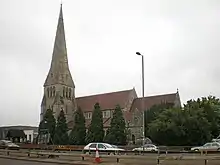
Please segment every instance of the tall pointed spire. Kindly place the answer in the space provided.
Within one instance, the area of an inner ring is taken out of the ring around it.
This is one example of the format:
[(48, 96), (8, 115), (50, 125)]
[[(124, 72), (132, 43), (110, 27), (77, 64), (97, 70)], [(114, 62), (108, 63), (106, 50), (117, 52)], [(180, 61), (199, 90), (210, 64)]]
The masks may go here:
[(50, 69), (45, 82), (44, 85), (45, 86), (57, 84), (62, 84), (71, 87), (75, 87), (72, 78), (71, 74), (69, 70), (68, 60), (67, 56), (67, 52), (65, 36), (64, 23), (63, 18), (62, 3), (61, 3), (59, 16), (56, 34), (53, 52), (51, 64)]

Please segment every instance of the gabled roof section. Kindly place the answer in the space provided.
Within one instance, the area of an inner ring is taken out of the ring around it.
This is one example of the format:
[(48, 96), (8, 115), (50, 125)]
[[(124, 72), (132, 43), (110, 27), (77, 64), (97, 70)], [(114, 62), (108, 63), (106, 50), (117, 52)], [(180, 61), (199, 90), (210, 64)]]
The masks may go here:
[(46, 106), (46, 98), (44, 94), (41, 104), (41, 108), (43, 106)]
[(115, 107), (118, 103), (123, 109), (125, 107), (127, 102), (129, 98), (129, 96), (133, 89), (128, 90), (120, 91), (109, 93), (100, 94), (87, 96), (81, 97), (76, 98), (77, 106), (81, 107), (82, 111), (86, 112), (87, 111), (92, 111), (94, 108), (95, 103), (99, 103), (102, 110), (111, 109), (115, 109)]
[(63, 84), (70, 87), (75, 87), (72, 78), (69, 68), (68, 61), (66, 44), (65, 35), (64, 24), (63, 17), (62, 6), (61, 4), (59, 18), (57, 28), (54, 46), (51, 64), (50, 69), (44, 84), (44, 87), (50, 85), (59, 84)]
[[(162, 103), (168, 103), (175, 104), (177, 99), (177, 97), (178, 91), (177, 93), (173, 93), (161, 95), (149, 96), (144, 98), (144, 108), (145, 110), (149, 109), (154, 105), (158, 105)], [(136, 110), (134, 109), (142, 110), (140, 111), (144, 110), (142, 108), (142, 98), (138, 98), (134, 100), (131, 110), (132, 112)]]

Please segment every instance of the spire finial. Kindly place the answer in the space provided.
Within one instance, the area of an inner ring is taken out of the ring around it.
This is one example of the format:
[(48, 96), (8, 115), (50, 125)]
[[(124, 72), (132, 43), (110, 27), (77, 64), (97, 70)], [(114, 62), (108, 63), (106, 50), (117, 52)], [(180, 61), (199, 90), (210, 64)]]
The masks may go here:
[(59, 18), (63, 19), (63, 15), (62, 6), (63, 4), (62, 0), (61, 0), (60, 11)]

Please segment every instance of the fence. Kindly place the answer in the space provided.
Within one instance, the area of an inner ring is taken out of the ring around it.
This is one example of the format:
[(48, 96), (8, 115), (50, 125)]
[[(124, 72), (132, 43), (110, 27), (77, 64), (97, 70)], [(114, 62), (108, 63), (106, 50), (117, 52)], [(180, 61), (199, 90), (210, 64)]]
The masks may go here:
[[(59, 149), (76, 151), (83, 150), (84, 146), (70, 145), (65, 145), (61, 146), (57, 145), (53, 145), (37, 144), (19, 144), (20, 148), (27, 149), (46, 149), (50, 150)], [(186, 151), (190, 150), (193, 146), (157, 146), (161, 149), (159, 150), (167, 151), (165, 150), (172, 151)], [(134, 148), (139, 146), (133, 145), (129, 145), (131, 146), (119, 146), (117, 147), (127, 150), (125, 151), (130, 151)]]
[[(149, 162), (153, 162), (158, 165), (162, 163), (164, 164), (165, 161), (180, 162), (191, 162), (192, 164), (196, 161), (201, 163), (203, 162), (204, 165), (211, 165), (213, 164), (209, 162), (211, 161), (218, 161), (218, 165), (219, 164), (220, 158), (220, 154), (214, 154), (216, 155), (206, 153), (205, 155), (185, 154), (186, 153), (176, 154), (161, 154), (159, 153), (157, 154), (148, 153), (144, 155), (108, 155), (100, 154), (100, 158), (101, 158), (103, 162), (109, 162), (116, 163), (123, 162), (121, 163), (139, 164)], [(59, 158), (59, 160), (63, 160), (80, 161), (85, 162), (83, 161), (88, 161), (92, 162), (94, 159), (95, 155), (93, 154), (87, 155), (89, 154), (84, 154), (69, 152), (62, 153), (56, 152), (41, 151), (27, 150), (0, 150), (0, 155), (15, 157), (19, 157), (40, 158), (44, 157), (49, 158)]]

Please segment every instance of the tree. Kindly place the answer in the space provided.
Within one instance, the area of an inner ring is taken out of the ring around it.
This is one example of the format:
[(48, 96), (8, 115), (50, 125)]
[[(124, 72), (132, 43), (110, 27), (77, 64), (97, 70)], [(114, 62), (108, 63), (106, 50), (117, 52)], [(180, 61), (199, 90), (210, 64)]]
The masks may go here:
[(148, 125), (149, 126), (148, 133), (152, 140), (158, 144), (169, 145), (201, 145), (209, 141), (214, 137), (218, 136), (220, 132), (219, 133), (220, 127), (220, 100), (213, 96), (203, 97), (196, 100), (190, 100), (185, 104), (183, 109), (175, 108), (169, 108), (162, 111), (154, 109), (153, 115), (156, 116), (154, 113), (155, 111), (161, 113), (158, 113), (156, 118), (149, 115), (150, 119), (152, 119)]
[(78, 107), (77, 111), (75, 113), (74, 121), (75, 123), (70, 135), (70, 143), (73, 144), (80, 145), (84, 145), (85, 143), (86, 131), (85, 122), (85, 118), (82, 111), (80, 107)]
[(188, 111), (200, 108), (202, 110), (202, 114), (203, 112), (205, 118), (207, 119), (211, 126), (210, 128), (212, 137), (213, 138), (219, 135), (220, 127), (220, 100), (214, 96), (210, 96), (206, 97), (202, 97), (201, 99), (199, 98), (196, 100), (190, 100), (184, 105), (184, 109), (188, 110)]
[(149, 132), (151, 139), (155, 142), (159, 144), (166, 145), (200, 145), (210, 140), (211, 135), (209, 129), (209, 123), (208, 121), (203, 115), (202, 109), (196, 109), (191, 113), (188, 112), (188, 111), (177, 108), (171, 108), (166, 110), (159, 115), (157, 119), (150, 123), (149, 128)]
[(108, 131), (107, 132), (105, 140), (110, 143), (112, 144), (119, 145), (125, 145), (127, 141), (126, 128), (125, 122), (121, 108), (118, 104), (115, 109), (113, 114), (113, 118), (111, 120), (110, 127)]
[(64, 145), (68, 144), (69, 140), (68, 133), (68, 127), (66, 122), (66, 118), (63, 110), (61, 110), (57, 120), (57, 123), (55, 131), (54, 142), (55, 144)]
[(211, 141), (212, 134), (211, 133), (211, 125), (210, 123), (204, 115), (203, 113), (204, 109), (203, 108), (199, 108), (197, 109), (193, 109), (190, 113), (188, 109), (185, 109), (184, 111), (185, 113), (187, 117), (186, 117), (184, 125), (185, 127), (185, 135), (184, 142), (185, 140), (185, 145), (190, 145), (194, 146), (197, 145), (201, 145), (207, 142), (207, 141)]
[(183, 134), (182, 129), (178, 130), (178, 127), (175, 122), (175, 118), (179, 118), (180, 114), (181, 113), (179, 109), (168, 109), (159, 114), (157, 118), (157, 119), (150, 123), (149, 126), (149, 133), (150, 137), (155, 143), (167, 145), (172, 145), (178, 140), (178, 136), (182, 136)]
[(93, 111), (91, 123), (88, 129), (88, 132), (86, 136), (86, 141), (87, 143), (94, 142), (102, 142), (104, 137), (103, 122), (102, 114), (99, 103), (97, 103), (94, 105), (94, 109)]
[(53, 115), (53, 111), (51, 109), (47, 109), (47, 110), (44, 116), (42, 121), (40, 122), (38, 131), (40, 136), (40, 134), (47, 134), (49, 131), (50, 137), (49, 144), (53, 144), (54, 137), (56, 124), (56, 121)]
[(174, 105), (170, 103), (161, 103), (163, 104), (155, 105), (154, 105), (149, 109), (144, 112), (145, 120), (145, 136), (148, 136), (149, 124), (153, 121), (157, 119), (158, 115), (167, 109), (172, 108)]

